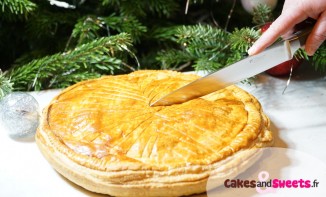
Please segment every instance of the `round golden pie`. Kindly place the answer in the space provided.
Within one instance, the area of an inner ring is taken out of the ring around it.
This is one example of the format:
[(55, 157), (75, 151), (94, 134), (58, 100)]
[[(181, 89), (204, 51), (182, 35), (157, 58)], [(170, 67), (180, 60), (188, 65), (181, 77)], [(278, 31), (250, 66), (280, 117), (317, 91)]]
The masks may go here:
[[(260, 104), (254, 97), (236, 86), (231, 86), (203, 97), (180, 104), (165, 106), (150, 107), (151, 103), (168, 93), (198, 78), (197, 75), (187, 74), (171, 71), (137, 71), (126, 75), (107, 76), (78, 83), (66, 89), (53, 99), (49, 105), (44, 109), (41, 123), (36, 135), (36, 141), (41, 151), (53, 167), (61, 174), (73, 182), (91, 191), (116, 196), (177, 196), (188, 195), (205, 192), (208, 177), (215, 176), (217, 181), (222, 181), (242, 171), (239, 166), (246, 166), (253, 157), (249, 154), (240, 154), (245, 150), (255, 149), (262, 147), (270, 146), (273, 140), (272, 135), (269, 129), (270, 124), (269, 120), (262, 111)], [(237, 159), (228, 159), (238, 154)]]

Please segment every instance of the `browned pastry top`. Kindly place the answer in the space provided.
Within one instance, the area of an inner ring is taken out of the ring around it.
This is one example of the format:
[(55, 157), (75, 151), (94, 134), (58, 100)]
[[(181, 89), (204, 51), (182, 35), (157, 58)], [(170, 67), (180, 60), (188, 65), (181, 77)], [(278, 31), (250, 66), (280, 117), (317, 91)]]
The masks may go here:
[[(258, 102), (254, 97), (234, 85), (201, 98), (195, 99), (182, 104), (168, 106), (150, 107), (149, 104), (164, 95), (198, 78), (198, 76), (170, 71), (138, 71), (128, 75), (108, 76), (79, 83), (68, 88), (55, 98), (45, 110), (41, 128), (55, 148), (72, 160), (79, 164), (89, 168), (103, 171), (108, 170), (139, 169), (164, 170), (177, 167), (185, 167), (191, 165), (203, 165), (212, 164), (221, 160), (240, 150), (256, 146), (264, 146), (264, 143), (270, 143), (273, 137), (268, 133), (264, 132), (269, 123), (264, 115)], [(45, 139), (38, 135), (41, 141)]]

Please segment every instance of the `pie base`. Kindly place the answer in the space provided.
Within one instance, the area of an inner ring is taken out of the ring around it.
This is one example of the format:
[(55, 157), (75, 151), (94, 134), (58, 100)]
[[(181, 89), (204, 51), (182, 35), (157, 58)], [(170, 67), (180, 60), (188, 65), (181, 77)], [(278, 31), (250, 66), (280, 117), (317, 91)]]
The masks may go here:
[[(69, 180), (86, 189), (97, 193), (108, 194), (114, 196), (181, 196), (202, 193), (211, 188), (206, 188), (208, 178), (216, 180), (216, 186), (222, 185), (225, 180), (233, 178), (251, 166), (259, 157), (256, 149), (272, 145), (273, 139), (270, 129), (270, 122), (268, 118), (262, 111), (260, 104), (253, 96), (235, 86), (231, 86), (201, 98), (182, 104), (169, 107), (160, 107), (150, 116), (159, 117), (158, 123), (170, 124), (164, 118), (172, 113), (171, 117), (180, 118), (174, 114), (178, 109), (184, 113), (179, 116), (191, 115), (204, 134), (196, 136), (197, 126), (187, 127), (194, 122), (185, 124), (185, 128), (195, 130), (187, 134), (195, 139), (208, 136), (201, 141), (216, 147), (216, 152), (201, 148), (202, 144), (193, 144), (188, 148), (188, 144), (192, 139), (186, 138), (172, 128), (163, 135), (158, 135), (158, 140), (169, 135), (177, 135), (184, 149), (179, 149), (179, 144), (175, 144), (175, 136), (168, 136), (170, 140), (165, 140), (163, 145), (159, 147), (159, 141), (155, 141), (158, 148), (152, 157), (139, 156), (137, 151), (141, 148), (124, 150), (121, 144), (112, 146), (113, 142), (113, 137), (105, 142), (99, 141), (100, 145), (108, 150), (105, 155), (98, 153), (100, 149), (95, 149), (95, 152), (85, 151), (85, 147), (93, 147), (95, 141), (98, 137), (88, 141), (90, 134), (82, 138), (69, 130), (71, 126), (64, 126), (67, 122), (71, 125), (76, 124), (69, 114), (63, 112), (74, 107), (75, 111), (69, 111), (75, 116), (84, 114), (85, 110), (81, 114), (81, 109), (86, 109), (86, 113), (91, 113), (92, 110), (102, 110), (106, 100), (100, 102), (100, 107), (94, 107), (94, 101), (87, 96), (90, 91), (94, 95), (93, 91), (107, 91), (105, 87), (101, 90), (102, 84), (110, 84), (110, 81), (120, 80), (119, 76), (109, 77), (82, 82), (68, 88), (55, 98), (43, 112), (41, 123), (36, 135), (36, 142), (45, 157), (53, 167), (57, 171)], [(195, 75), (188, 75), (170, 71), (138, 71), (127, 75), (121, 75), (122, 80), (131, 81), (147, 87), (154, 88), (163, 81), (169, 82), (173, 85), (165, 85), (155, 94), (147, 94), (143, 91), (146, 96), (146, 103), (143, 108), (151, 113), (150, 102), (179, 87), (197, 78)], [(213, 130), (219, 126), (209, 127), (212, 113), (226, 113), (220, 118), (226, 121), (233, 122), (232, 127), (222, 127), (231, 135), (236, 130), (233, 139), (227, 135), (222, 138), (210, 139), (211, 131), (216, 135), (223, 132)], [(218, 108), (203, 119), (198, 118), (198, 114), (205, 116), (206, 112), (191, 114), (191, 111), (201, 107), (202, 112), (205, 106), (210, 110), (214, 107)], [(130, 100), (128, 108), (132, 109), (144, 106), (142, 101)], [(108, 133), (113, 136), (115, 126), (108, 130), (92, 130), (91, 134), (98, 133)], [(180, 130), (184, 125), (177, 119), (172, 125)], [(239, 113), (245, 116), (244, 120), (233, 120)], [(126, 140), (130, 138), (129, 134), (128, 137), (119, 136), (118, 140)], [(160, 129), (152, 125), (144, 129), (149, 132), (148, 128)], [(110, 120), (107, 124), (112, 125), (118, 120)], [(245, 122), (239, 127), (237, 122)], [(112, 105), (107, 110), (119, 105)], [(132, 138), (134, 146), (136, 138)], [(190, 151), (198, 151), (197, 155)], [(86, 123), (95, 121), (90, 119)], [(126, 99), (120, 102), (126, 103)], [(109, 117), (121, 117), (113, 115)], [(103, 126), (95, 128), (106, 128)], [(178, 154), (183, 154), (179, 158)]]

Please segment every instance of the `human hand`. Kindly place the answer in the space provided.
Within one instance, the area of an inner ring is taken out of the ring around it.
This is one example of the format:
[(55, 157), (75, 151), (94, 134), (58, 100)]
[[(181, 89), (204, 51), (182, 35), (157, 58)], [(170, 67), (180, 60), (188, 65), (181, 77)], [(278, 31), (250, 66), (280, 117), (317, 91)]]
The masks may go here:
[(313, 55), (326, 38), (326, 0), (285, 0), (284, 6), (281, 14), (264, 33), (254, 44), (248, 51), (248, 55), (254, 55), (262, 51), (267, 47), (273, 43), (274, 43), (277, 38), (290, 32), (295, 25), (303, 21), (308, 18), (312, 18), (316, 20), (316, 22), (311, 32), (306, 41), (305, 48), (306, 51), (309, 56)]

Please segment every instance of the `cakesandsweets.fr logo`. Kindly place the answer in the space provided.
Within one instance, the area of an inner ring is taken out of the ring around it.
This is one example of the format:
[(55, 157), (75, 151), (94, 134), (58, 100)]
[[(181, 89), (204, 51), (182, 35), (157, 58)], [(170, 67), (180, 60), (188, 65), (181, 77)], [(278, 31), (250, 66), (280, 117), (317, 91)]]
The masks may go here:
[(258, 180), (253, 180), (231, 179), (226, 179), (224, 182), (224, 187), (227, 188), (256, 188), (256, 191), (261, 194), (266, 193), (274, 193), (278, 189), (294, 188), (301, 189), (315, 188), (318, 187), (319, 183), (317, 179), (311, 180), (305, 179), (299, 178), (301, 179), (285, 179), (287, 180), (274, 178), (275, 179), (269, 179), (270, 174), (266, 171), (261, 171), (258, 175)]

